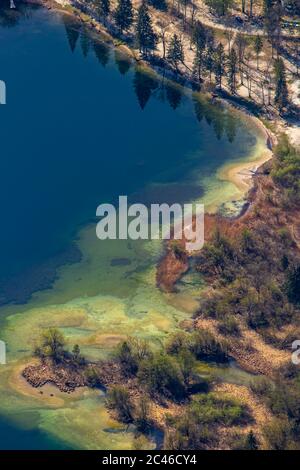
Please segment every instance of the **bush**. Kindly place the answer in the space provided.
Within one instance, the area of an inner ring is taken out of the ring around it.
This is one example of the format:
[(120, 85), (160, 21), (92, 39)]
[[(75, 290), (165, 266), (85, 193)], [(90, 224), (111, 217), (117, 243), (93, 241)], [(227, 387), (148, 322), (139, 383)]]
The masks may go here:
[(300, 186), (299, 182), (300, 172), (300, 154), (289, 142), (287, 136), (283, 135), (279, 140), (279, 142), (275, 150), (276, 160), (271, 174), (275, 182), (283, 188), (283, 194), (285, 197), (285, 202), (289, 205), (298, 204), (300, 199)]
[(269, 450), (287, 450), (290, 439), (289, 424), (287, 420), (283, 419), (279, 419), (275, 418), (269, 425), (264, 428), (264, 436), (268, 444)]
[(170, 450), (198, 450), (205, 449), (212, 446), (216, 439), (217, 434), (214, 428), (216, 425), (229, 426), (239, 424), (244, 424), (249, 418), (246, 408), (234, 400), (220, 398), (212, 393), (208, 393), (210, 394), (198, 396), (187, 408), (183, 415), (176, 418), (172, 416), (166, 420), (167, 431), (165, 437), (164, 448)]
[(234, 450), (258, 450), (259, 448), (259, 443), (255, 435), (251, 429), (250, 431), (246, 436), (244, 435), (241, 436), (237, 443), (234, 444), (233, 447)]
[(71, 359), (73, 365), (76, 366), (83, 366), (86, 364), (86, 360), (85, 359), (81, 354), (80, 348), (79, 345), (75, 344), (72, 350)]
[(225, 319), (219, 322), (218, 329), (221, 334), (226, 335), (230, 335), (239, 336), (240, 334), (240, 329), (237, 320), (232, 316), (227, 316), (229, 317), (225, 317)]
[(159, 10), (163, 11), (167, 11), (168, 7), (166, 0), (148, 0), (148, 4)]
[(213, 335), (209, 332), (204, 330), (198, 330), (192, 334), (191, 349), (192, 352), (198, 360), (212, 360), (218, 362), (226, 362), (228, 359), (228, 353), (226, 345), (216, 340)]
[(145, 359), (150, 358), (152, 354), (150, 349), (148, 343), (144, 341), (137, 338), (131, 337), (119, 344), (116, 350), (115, 354), (116, 360), (120, 363), (123, 373), (128, 376), (137, 374), (140, 363)]
[(209, 425), (218, 424), (226, 426), (231, 426), (240, 424), (244, 424), (251, 420), (246, 407), (235, 400), (227, 398), (220, 398), (214, 393), (209, 393), (206, 395), (199, 395), (191, 404), (188, 411), (190, 417), (194, 417), (200, 423)]
[(100, 387), (101, 385), (101, 381), (98, 373), (96, 369), (92, 367), (88, 367), (85, 371), (84, 373), (86, 381), (89, 387), (94, 388)]
[(169, 354), (178, 355), (183, 351), (188, 351), (193, 354), (194, 357), (199, 360), (212, 360), (218, 362), (224, 362), (228, 360), (228, 354), (227, 347), (224, 342), (217, 341), (211, 333), (207, 331), (198, 329), (192, 333), (179, 332), (171, 336), (168, 340), (166, 345), (166, 349)]
[(54, 328), (49, 328), (42, 333), (39, 344), (35, 349), (35, 355), (42, 358), (51, 358), (53, 361), (58, 362), (62, 361), (66, 353), (65, 348), (66, 341), (62, 333), (58, 329)]
[(272, 389), (272, 385), (270, 381), (267, 378), (263, 377), (258, 377), (253, 381), (251, 382), (250, 387), (250, 388), (254, 394), (260, 397), (265, 398), (269, 395)]
[(123, 422), (128, 423), (133, 421), (133, 406), (131, 402), (129, 394), (126, 388), (122, 386), (114, 386), (109, 391), (107, 399), (107, 403), (108, 407), (114, 409), (118, 415), (118, 419)]
[(287, 295), (290, 302), (294, 304), (300, 304), (300, 265), (291, 268), (287, 273), (287, 277), (285, 285), (285, 290)]
[(174, 359), (163, 353), (159, 353), (151, 358), (142, 362), (139, 369), (138, 378), (140, 382), (148, 391), (153, 396), (160, 395), (177, 400), (180, 400), (184, 398), (186, 394), (183, 378), (179, 368)]
[(212, 360), (218, 362), (224, 362), (228, 360), (228, 353), (226, 343), (217, 341), (211, 333), (205, 330), (198, 329), (192, 333), (179, 332), (171, 336), (168, 340), (166, 345), (166, 349), (169, 354), (178, 355), (183, 351), (188, 351), (192, 353), (197, 360)]
[(195, 370), (196, 362), (194, 355), (187, 349), (182, 349), (184, 350), (181, 350), (177, 357), (177, 363), (179, 367), (181, 375), (182, 375), (183, 379), (185, 385), (188, 386), (192, 379), (194, 375)]
[(201, 423), (197, 423), (185, 415), (178, 419), (175, 424), (175, 428), (168, 428), (165, 434), (164, 445), (164, 449), (169, 450), (199, 450), (207, 448), (208, 445), (214, 442), (215, 438), (214, 433), (206, 426), (201, 425)]
[(146, 397), (141, 397), (136, 407), (134, 423), (136, 427), (139, 432), (147, 432), (151, 426), (150, 413), (150, 403), (148, 398)]
[(173, 355), (178, 354), (183, 350), (190, 349), (190, 343), (191, 335), (182, 331), (172, 334), (167, 340), (165, 348), (167, 353)]

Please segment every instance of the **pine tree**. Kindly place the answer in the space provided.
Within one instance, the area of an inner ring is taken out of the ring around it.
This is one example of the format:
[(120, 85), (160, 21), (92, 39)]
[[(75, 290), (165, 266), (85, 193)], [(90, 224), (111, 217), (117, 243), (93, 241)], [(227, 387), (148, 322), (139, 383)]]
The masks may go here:
[(210, 9), (215, 11), (218, 15), (224, 16), (227, 12), (232, 6), (233, 4), (233, 0), (205, 0), (205, 2), (209, 7)]
[(204, 49), (197, 49), (195, 55), (193, 63), (193, 74), (195, 78), (198, 82), (201, 82), (202, 80), (202, 75), (204, 64), (205, 57), (204, 54)]
[(138, 10), (138, 15), (136, 27), (136, 36), (140, 51), (146, 53), (150, 50), (154, 50), (156, 45), (157, 38), (153, 30), (151, 18), (148, 9), (147, 5), (144, 0), (142, 4)]
[(178, 70), (178, 63), (184, 61), (184, 56), (181, 39), (175, 33), (171, 40), (169, 46), (167, 56), (168, 59), (174, 67)]
[(133, 22), (133, 9), (131, 0), (118, 0), (118, 3), (117, 8), (114, 15), (117, 27), (119, 28), (120, 33), (122, 33), (130, 28)]
[(259, 55), (261, 52), (263, 48), (263, 42), (262, 38), (258, 35), (255, 37), (254, 44), (254, 50), (256, 54), (257, 62), (257, 69), (259, 69)]
[(272, 47), (272, 58), (273, 56), (274, 48), (278, 48), (280, 44), (281, 38), (281, 20), (283, 12), (282, 6), (280, 1), (270, 0), (264, 0), (264, 27), (266, 31), (267, 35)]
[(274, 0), (263, 0), (263, 14), (265, 19), (266, 17), (270, 12), (270, 11), (274, 4)]
[(252, 430), (250, 430), (246, 437), (245, 442), (244, 450), (258, 450), (259, 447), (258, 442)]
[(111, 8), (110, 1), (111, 0), (93, 0), (95, 11), (99, 18), (103, 18), (105, 22), (110, 13)]
[(209, 44), (205, 52), (204, 63), (205, 63), (205, 67), (209, 75), (209, 79), (211, 83), (211, 76), (214, 69), (214, 49), (212, 45), (210, 44)]
[(202, 80), (202, 71), (204, 64), (204, 53), (206, 45), (207, 38), (206, 29), (198, 20), (193, 28), (192, 37), (192, 42), (196, 47), (196, 51), (194, 60), (193, 65), (193, 73), (198, 81), (201, 82)]
[(196, 46), (196, 50), (199, 49), (205, 49), (207, 37), (207, 33), (206, 29), (202, 24), (200, 21), (197, 21), (194, 26), (192, 33), (192, 41), (195, 46)]
[(285, 70), (285, 66), (283, 60), (280, 58), (275, 60), (274, 68), (275, 76), (275, 98), (274, 100), (277, 105), (280, 112), (287, 106), (288, 102), (288, 92), (287, 88)]
[(166, 11), (168, 8), (166, 1), (167, 0), (148, 0), (149, 5), (150, 5), (157, 9), (162, 11)]
[(300, 305), (300, 265), (292, 267), (288, 272), (287, 275), (287, 279), (285, 285), (285, 290), (289, 300), (292, 303)]
[(217, 87), (222, 88), (222, 78), (224, 74), (225, 63), (225, 59), (224, 46), (220, 42), (214, 54), (214, 70), (216, 82)]
[(228, 68), (228, 85), (232, 94), (236, 92), (236, 80), (237, 70), (238, 58), (236, 52), (234, 48), (232, 48), (228, 56), (228, 64), (227, 62)]

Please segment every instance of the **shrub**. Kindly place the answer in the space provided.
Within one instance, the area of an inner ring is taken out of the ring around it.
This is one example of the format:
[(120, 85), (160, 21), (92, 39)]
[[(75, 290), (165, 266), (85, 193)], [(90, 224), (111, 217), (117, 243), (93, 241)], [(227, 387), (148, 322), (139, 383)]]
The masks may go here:
[(152, 396), (157, 395), (162, 395), (169, 398), (179, 400), (185, 397), (186, 393), (182, 376), (179, 368), (174, 359), (163, 353), (158, 353), (151, 358), (142, 362), (138, 374), (138, 378), (140, 382), (148, 391)]
[(259, 442), (256, 437), (252, 430), (250, 430), (250, 431), (246, 436), (242, 435), (238, 441), (233, 447), (234, 450), (258, 450), (259, 448)]
[(223, 362), (228, 360), (227, 348), (224, 342), (217, 341), (211, 333), (207, 331), (198, 329), (192, 333), (179, 332), (171, 336), (167, 342), (166, 349), (169, 354), (178, 355), (183, 351), (190, 351), (197, 360), (213, 360), (219, 362)]
[(226, 335), (232, 335), (236, 336), (240, 335), (240, 329), (237, 320), (232, 316), (227, 316), (229, 317), (225, 317), (225, 319), (219, 322), (218, 329), (221, 334)]
[(275, 182), (283, 188), (283, 194), (285, 197), (285, 204), (299, 204), (300, 192), (299, 178), (300, 174), (300, 154), (289, 142), (287, 136), (283, 135), (279, 140), (279, 142), (275, 150), (276, 160), (271, 174)]
[(216, 340), (213, 335), (209, 332), (204, 330), (198, 330), (192, 334), (191, 350), (197, 359), (202, 360), (213, 360), (219, 362), (224, 362), (228, 360), (228, 354), (226, 345)]
[(148, 0), (149, 5), (150, 5), (157, 9), (157, 10), (166, 11), (168, 10), (168, 6), (166, 0)]
[(193, 420), (191, 420), (185, 415), (178, 419), (175, 424), (175, 428), (168, 428), (165, 436), (164, 445), (164, 449), (169, 450), (199, 450), (207, 448), (208, 444), (214, 442), (215, 438), (214, 433), (206, 426), (201, 425), (201, 423), (197, 423)]
[(182, 349), (178, 355), (177, 358), (177, 363), (179, 367), (185, 385), (188, 386), (190, 382), (194, 375), (195, 367), (196, 363), (194, 355), (187, 349)]
[(130, 399), (129, 393), (125, 387), (121, 386), (113, 386), (108, 393), (107, 402), (108, 407), (114, 409), (118, 415), (118, 419), (123, 422), (128, 423), (133, 421), (133, 406)]
[(146, 432), (149, 428), (151, 426), (150, 413), (150, 403), (148, 398), (146, 397), (141, 397), (139, 401), (136, 406), (134, 423), (138, 431), (142, 432)]
[(164, 448), (170, 450), (196, 450), (205, 449), (212, 446), (215, 441), (217, 434), (214, 429), (215, 425), (231, 426), (237, 424), (242, 424), (249, 419), (248, 413), (244, 406), (233, 400), (221, 398), (212, 393), (208, 393), (210, 394), (198, 396), (187, 408), (183, 415), (175, 418), (170, 416), (166, 421), (167, 431), (165, 437)]
[(182, 350), (189, 349), (190, 349), (190, 341), (191, 335), (182, 331), (173, 334), (169, 337), (166, 343), (165, 349), (168, 354), (179, 354)]
[(75, 344), (72, 350), (71, 359), (74, 366), (83, 366), (86, 364), (86, 360), (85, 359), (81, 354), (80, 348), (79, 345)]
[(288, 446), (290, 439), (289, 424), (287, 420), (274, 418), (271, 423), (264, 428), (264, 436), (268, 444), (269, 449), (274, 450), (286, 450)]
[(97, 371), (94, 367), (88, 367), (85, 371), (84, 373), (86, 381), (89, 387), (94, 388), (101, 386), (101, 381), (99, 375)]
[(42, 358), (46, 358), (46, 357), (50, 358), (56, 362), (62, 361), (66, 353), (65, 348), (65, 343), (66, 345), (65, 339), (62, 333), (58, 329), (54, 328), (49, 328), (42, 333), (39, 344), (35, 349), (35, 355), (36, 355)]
[(186, 259), (187, 255), (184, 247), (180, 241), (173, 239), (175, 240), (171, 240), (170, 245), (169, 245), (173, 252), (176, 258), (183, 261)]
[(227, 398), (220, 398), (214, 393), (209, 393), (206, 395), (199, 395), (190, 405), (188, 413), (192, 417), (203, 424), (220, 424), (225, 426), (229, 426), (243, 424), (249, 421), (250, 417), (246, 407), (235, 400)]
[(148, 343), (144, 341), (137, 338), (130, 337), (125, 341), (121, 342), (118, 346), (115, 353), (116, 360), (120, 363), (123, 373), (128, 376), (132, 375), (136, 375), (140, 364), (142, 360), (149, 358), (152, 354), (150, 349)]
[(269, 395), (272, 389), (272, 385), (270, 381), (267, 378), (263, 377), (258, 377), (250, 383), (250, 388), (254, 394), (258, 395), (260, 397), (264, 398)]
[(290, 302), (294, 304), (300, 304), (300, 265), (291, 268), (287, 273), (287, 277), (285, 285), (285, 290), (287, 295)]

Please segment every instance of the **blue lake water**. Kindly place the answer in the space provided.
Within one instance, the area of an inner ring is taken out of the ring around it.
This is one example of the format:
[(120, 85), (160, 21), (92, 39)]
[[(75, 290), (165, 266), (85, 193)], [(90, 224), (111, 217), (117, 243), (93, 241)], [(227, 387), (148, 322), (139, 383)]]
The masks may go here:
[[(97, 206), (102, 202), (115, 201), (119, 195), (127, 195), (135, 202), (184, 202), (203, 198), (217, 190), (226, 197), (235, 191), (232, 185), (220, 182), (215, 178), (219, 168), (226, 163), (245, 159), (254, 152), (259, 138), (240, 117), (202, 97), (191, 96), (181, 88), (140, 69), (127, 57), (90, 34), (70, 17), (35, 7), (27, 7), (19, 5), (17, 11), (11, 11), (2, 6), (0, 10), (0, 79), (7, 83), (7, 104), (0, 107), (0, 136), (1, 140), (0, 173), (1, 226), (0, 235), (0, 305), (26, 303), (34, 291), (51, 284), (56, 267), (77, 258), (78, 253), (65, 255), (79, 229), (94, 218)], [(0, 423), (0, 448), (60, 448), (66, 446), (35, 428), (24, 431), (10, 423), (6, 417)]]

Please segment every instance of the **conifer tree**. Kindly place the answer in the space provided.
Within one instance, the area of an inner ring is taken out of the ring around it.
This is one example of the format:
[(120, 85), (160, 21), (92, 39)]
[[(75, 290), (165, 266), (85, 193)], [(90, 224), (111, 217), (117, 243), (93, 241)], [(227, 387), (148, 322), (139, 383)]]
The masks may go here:
[(214, 54), (214, 70), (216, 82), (217, 87), (222, 88), (222, 78), (224, 74), (225, 64), (225, 59), (224, 46), (220, 42)]
[(257, 439), (252, 430), (249, 430), (251, 431), (247, 434), (245, 444), (245, 450), (258, 450), (259, 446)]
[(181, 39), (178, 37), (176, 33), (175, 33), (170, 42), (168, 50), (167, 57), (170, 62), (175, 68), (177, 71), (179, 62), (183, 62), (184, 60), (184, 53), (183, 51)]
[(192, 33), (192, 41), (195, 46), (196, 46), (196, 50), (199, 49), (205, 49), (207, 37), (207, 33), (206, 29), (202, 24), (200, 21), (197, 21), (194, 26)]
[(209, 7), (210, 9), (214, 11), (219, 15), (224, 16), (227, 12), (232, 6), (233, 2), (233, 0), (205, 0), (205, 2)]
[(263, 42), (262, 38), (258, 35), (255, 37), (254, 44), (254, 50), (256, 54), (257, 64), (257, 69), (259, 69), (259, 55), (261, 52), (263, 48)]
[(148, 0), (149, 5), (150, 5), (157, 9), (162, 11), (166, 11), (168, 9), (167, 5), (166, 0)]
[(285, 284), (285, 290), (289, 300), (292, 303), (300, 305), (300, 265), (296, 266), (294, 266), (288, 271), (287, 276), (287, 280)]
[(142, 4), (138, 10), (138, 15), (136, 27), (136, 36), (140, 51), (146, 53), (150, 50), (154, 50), (156, 45), (157, 38), (153, 30), (151, 18), (148, 9), (147, 5), (144, 0)]
[(205, 52), (204, 61), (204, 65), (207, 72), (208, 72), (209, 78), (210, 83), (211, 83), (212, 73), (214, 70), (214, 49), (212, 45), (210, 45), (206, 48)]
[(108, 16), (109, 16), (110, 12), (111, 9), (110, 0), (93, 0), (95, 11), (99, 18), (103, 18), (103, 19), (105, 23)]
[(201, 82), (202, 80), (203, 70), (205, 62), (205, 60), (204, 49), (197, 49), (195, 55), (193, 63), (193, 74), (195, 78), (198, 82)]
[(201, 82), (202, 80), (202, 71), (204, 64), (204, 53), (206, 45), (207, 36), (205, 27), (198, 20), (193, 28), (192, 37), (192, 42), (196, 47), (196, 51), (194, 60), (193, 65), (193, 73), (198, 81)]
[(120, 33), (122, 33), (130, 28), (133, 22), (133, 9), (131, 0), (118, 0), (118, 4), (114, 15), (117, 27), (119, 28)]
[(275, 98), (274, 100), (277, 105), (280, 112), (287, 106), (288, 102), (288, 92), (287, 88), (285, 70), (285, 66), (283, 60), (280, 58), (275, 60), (274, 68), (275, 76)]
[(228, 58), (228, 64), (227, 62), (228, 68), (228, 85), (232, 94), (236, 92), (236, 81), (237, 69), (238, 59), (237, 54), (234, 48), (232, 48), (229, 53)]

